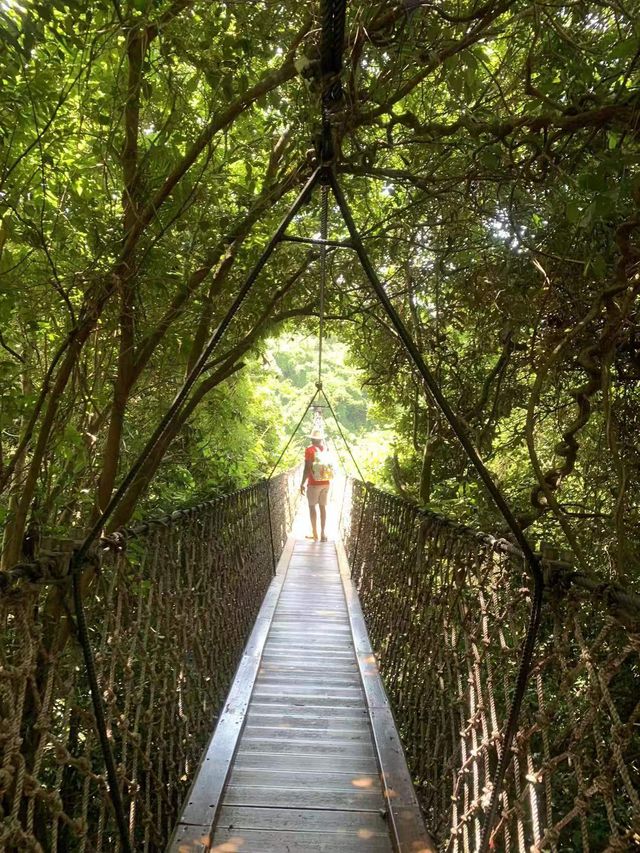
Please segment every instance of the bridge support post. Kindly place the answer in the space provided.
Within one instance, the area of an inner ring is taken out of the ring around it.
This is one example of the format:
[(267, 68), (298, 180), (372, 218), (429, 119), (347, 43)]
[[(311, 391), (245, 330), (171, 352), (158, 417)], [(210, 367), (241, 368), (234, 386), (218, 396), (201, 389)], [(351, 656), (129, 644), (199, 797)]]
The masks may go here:
[(274, 576), (276, 573), (277, 562), (276, 557), (273, 530), (272, 512), (271, 503), (271, 479), (265, 479), (264, 481), (266, 490), (267, 502), (267, 509), (269, 530), (273, 572)]

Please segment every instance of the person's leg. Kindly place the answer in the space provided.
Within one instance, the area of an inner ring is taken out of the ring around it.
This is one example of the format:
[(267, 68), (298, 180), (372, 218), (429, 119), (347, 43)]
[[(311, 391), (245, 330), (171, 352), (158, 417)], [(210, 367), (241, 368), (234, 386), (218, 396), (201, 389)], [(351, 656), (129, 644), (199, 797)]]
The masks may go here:
[(309, 512), (312, 531), (312, 537), (315, 541), (318, 539), (317, 526), (317, 507), (319, 496), (319, 490), (317, 486), (309, 486), (307, 488), (307, 497), (309, 508)]
[(327, 541), (325, 529), (326, 529), (327, 507), (329, 492), (329, 488), (328, 486), (321, 489), (318, 499), (320, 511), (321, 529), (321, 541)]
[(314, 539), (318, 539), (317, 528), (317, 513), (315, 504), (311, 505), (310, 503), (309, 508), (310, 518), (312, 530), (312, 535)]

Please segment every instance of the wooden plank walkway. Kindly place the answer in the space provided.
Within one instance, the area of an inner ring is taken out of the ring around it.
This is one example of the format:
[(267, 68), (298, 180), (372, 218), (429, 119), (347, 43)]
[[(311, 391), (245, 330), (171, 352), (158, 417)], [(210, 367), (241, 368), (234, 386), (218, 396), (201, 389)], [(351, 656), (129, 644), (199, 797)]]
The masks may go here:
[(223, 715), (194, 784), (170, 850), (179, 853), (198, 851), (257, 853), (310, 853), (314, 851), (390, 853), (393, 849), (418, 853), (433, 850), (424, 829), (395, 729), (369, 647), (357, 600), (346, 573), (346, 561), (339, 545), (301, 540), (290, 541), (281, 571), (268, 594)]

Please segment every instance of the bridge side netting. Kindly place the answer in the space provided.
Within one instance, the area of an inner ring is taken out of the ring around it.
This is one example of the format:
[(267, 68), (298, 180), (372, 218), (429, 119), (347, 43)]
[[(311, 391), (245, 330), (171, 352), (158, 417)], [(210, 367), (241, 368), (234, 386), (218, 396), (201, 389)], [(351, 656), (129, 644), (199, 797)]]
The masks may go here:
[[(216, 721), (273, 572), (272, 533), (276, 557), (282, 549), (297, 505), (297, 480), (291, 472), (271, 480), (135, 528), (114, 539), (120, 549), (103, 551), (85, 573), (87, 618), (96, 655), (96, 665), (106, 707), (108, 730), (115, 755), (134, 849), (163, 851), (193, 774)], [(73, 636), (68, 578), (60, 564), (34, 583), (22, 580), (0, 593), (0, 732), (2, 755), (0, 767), (0, 850), (116, 852), (119, 848), (80, 650)]]
[[(427, 825), (444, 852), (461, 853), (477, 849), (516, 675), (519, 653), (530, 605), (531, 585), (522, 559), (513, 548), (355, 481), (349, 481), (342, 522), (345, 542), (373, 646), (388, 692)], [(493, 848), (502, 851), (627, 851), (640, 842), (640, 634), (636, 599), (602, 585), (572, 583), (570, 574), (546, 565), (548, 585), (542, 627), (493, 836)]]

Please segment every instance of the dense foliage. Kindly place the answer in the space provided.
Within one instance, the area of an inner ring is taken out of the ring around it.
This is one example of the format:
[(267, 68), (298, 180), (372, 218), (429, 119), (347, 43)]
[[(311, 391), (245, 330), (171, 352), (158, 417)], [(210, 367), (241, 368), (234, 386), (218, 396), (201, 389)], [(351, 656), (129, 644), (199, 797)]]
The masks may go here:
[[(640, 55), (638, 3), (607, 2), (533, 3), (504, 0), (474, 1), (350, 3), (344, 103), (333, 118), (343, 184), (385, 284), (475, 441), (526, 527), (618, 579), (639, 577), (640, 343), (637, 324), (639, 277), (638, 71)], [(292, 196), (313, 166), (313, 136), (318, 132), (317, 13), (316, 4), (195, 0), (4, 1), (0, 6), (0, 301), (1, 481), (5, 567), (28, 553), (41, 528), (82, 527), (104, 506), (121, 475), (173, 395)], [(313, 328), (317, 311), (317, 259), (313, 253), (290, 243), (280, 248), (184, 411), (155, 452), (113, 519), (116, 526), (130, 519), (141, 499), (170, 502), (173, 489), (182, 501), (198, 490), (242, 481), (276, 457), (281, 420), (255, 366), (257, 347), (283, 330)], [(493, 528), (498, 522), (447, 429), (421, 390), (351, 254), (331, 253), (332, 286), (328, 301), (333, 333), (349, 345), (370, 394), (398, 435), (384, 471), (397, 488), (417, 501)], [(301, 234), (318, 232), (318, 206), (308, 206), (297, 223)], [(343, 233), (333, 211), (333, 237)]]

